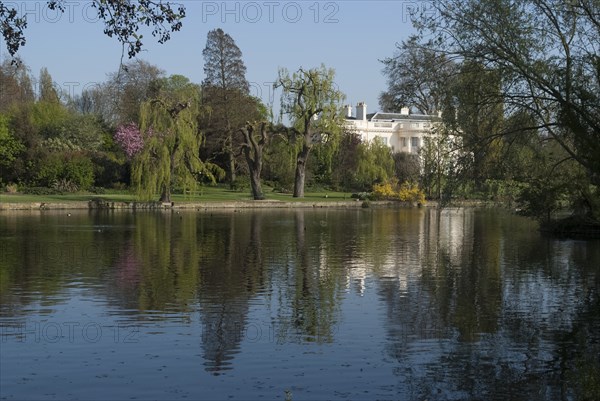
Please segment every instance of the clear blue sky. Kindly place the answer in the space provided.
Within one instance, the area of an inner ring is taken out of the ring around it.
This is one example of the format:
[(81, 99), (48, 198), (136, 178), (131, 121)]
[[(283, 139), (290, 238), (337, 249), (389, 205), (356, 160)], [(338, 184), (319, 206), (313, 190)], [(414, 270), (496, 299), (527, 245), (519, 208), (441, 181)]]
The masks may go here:
[[(369, 112), (378, 111), (378, 95), (386, 86), (379, 60), (392, 55), (397, 44), (413, 32), (407, 13), (407, 9), (430, 7), (431, 2), (405, 1), (267, 1), (180, 1), (188, 9), (182, 31), (174, 33), (170, 41), (162, 45), (157, 44), (148, 32), (143, 32), (145, 39), (145, 49), (139, 57), (165, 70), (167, 74), (183, 74), (198, 84), (204, 79), (202, 50), (209, 30), (219, 27), (232, 36), (242, 51), (253, 93), (267, 103), (273, 98), (270, 86), (277, 76), (278, 68), (283, 67), (294, 70), (301, 66), (307, 68), (323, 64), (336, 70), (336, 83), (347, 96), (346, 103), (367, 102)], [(61, 88), (79, 93), (82, 87), (104, 81), (107, 73), (116, 71), (120, 62), (121, 48), (117, 41), (104, 35), (102, 22), (98, 21), (89, 1), (69, 1), (66, 13), (61, 15), (47, 9), (44, 1), (4, 1), (6, 5), (15, 5), (28, 15), (27, 44), (18, 52), (37, 77), (41, 67), (47, 67), (54, 80)], [(1, 57), (6, 57), (5, 46), (2, 42)], [(275, 103), (279, 104), (279, 96), (275, 93)]]

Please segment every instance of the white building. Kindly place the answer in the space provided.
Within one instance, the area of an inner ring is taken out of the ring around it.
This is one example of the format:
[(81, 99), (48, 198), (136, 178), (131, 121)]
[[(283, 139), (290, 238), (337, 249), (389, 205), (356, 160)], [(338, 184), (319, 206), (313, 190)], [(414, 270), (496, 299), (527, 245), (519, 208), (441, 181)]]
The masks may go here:
[(357, 104), (355, 116), (352, 115), (352, 105), (345, 106), (345, 117), (346, 127), (357, 132), (363, 141), (371, 141), (378, 137), (395, 152), (417, 153), (423, 144), (423, 138), (429, 135), (432, 125), (441, 120), (441, 113), (434, 115), (412, 114), (408, 108), (402, 108), (400, 113), (388, 113), (380, 112), (367, 114), (367, 105), (363, 102)]

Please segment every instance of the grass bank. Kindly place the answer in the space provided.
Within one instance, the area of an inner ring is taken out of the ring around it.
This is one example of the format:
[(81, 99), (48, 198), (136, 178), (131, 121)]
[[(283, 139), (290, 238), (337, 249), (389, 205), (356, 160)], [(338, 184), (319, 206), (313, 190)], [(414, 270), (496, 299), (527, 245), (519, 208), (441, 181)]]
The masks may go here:
[[(351, 197), (351, 193), (328, 191), (308, 191), (303, 198), (295, 198), (290, 194), (285, 194), (274, 192), (267, 192), (265, 201), (254, 201), (248, 192), (238, 191), (216, 186), (218, 187), (206, 187), (196, 193), (187, 195), (177, 194), (172, 196), (173, 207), (178, 208), (209, 207), (264, 207), (325, 206), (346, 206), (361, 204)], [(108, 191), (104, 194), (82, 193), (51, 195), (11, 194), (5, 193), (0, 194), (0, 210), (37, 209), (82, 209), (99, 206), (104, 207), (128, 209), (129, 208), (147, 208), (151, 203), (140, 204), (134, 195), (123, 191)]]

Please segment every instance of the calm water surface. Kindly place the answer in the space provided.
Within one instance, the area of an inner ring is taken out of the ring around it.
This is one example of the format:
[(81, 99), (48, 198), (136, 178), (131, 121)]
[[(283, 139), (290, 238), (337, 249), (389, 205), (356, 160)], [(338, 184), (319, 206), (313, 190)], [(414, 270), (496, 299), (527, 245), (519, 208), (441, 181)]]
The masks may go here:
[(166, 213), (162, 212), (43, 212), (0, 214), (0, 399), (188, 399), (345, 400), (572, 400), (600, 398), (600, 242), (547, 239), (539, 235), (531, 221), (502, 212), (464, 209), (322, 210)]

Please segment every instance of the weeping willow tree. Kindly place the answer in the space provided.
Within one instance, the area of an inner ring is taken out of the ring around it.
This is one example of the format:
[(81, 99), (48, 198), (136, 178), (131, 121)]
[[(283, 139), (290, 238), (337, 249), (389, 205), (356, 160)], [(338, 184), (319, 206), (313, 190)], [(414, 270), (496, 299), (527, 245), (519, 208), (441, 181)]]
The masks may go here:
[(216, 175), (222, 175), (220, 169), (211, 163), (203, 162), (199, 157), (199, 148), (203, 139), (197, 124), (200, 109), (199, 100), (200, 90), (198, 86), (189, 82), (187, 78), (176, 75), (158, 81), (154, 84), (152, 100), (142, 103), (140, 111), (140, 129), (144, 136), (144, 147), (134, 160), (132, 167), (132, 181), (138, 197), (143, 200), (150, 200), (160, 192), (160, 202), (170, 202), (172, 189), (176, 187), (185, 191), (195, 188), (201, 179), (207, 179), (214, 183)]
[(304, 188), (306, 173), (306, 166), (310, 152), (315, 144), (331, 141), (335, 136), (340, 135), (342, 130), (341, 103), (345, 97), (343, 93), (338, 90), (334, 82), (335, 71), (322, 66), (308, 70), (301, 68), (293, 74), (284, 69), (280, 69), (278, 79), (274, 86), (276, 88), (282, 87), (281, 107), (282, 113), (286, 113), (293, 125), (289, 129), (293, 144), (300, 146), (296, 156), (296, 169), (293, 197), (304, 198)]

